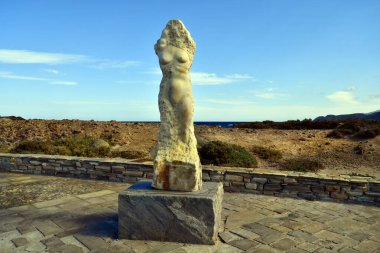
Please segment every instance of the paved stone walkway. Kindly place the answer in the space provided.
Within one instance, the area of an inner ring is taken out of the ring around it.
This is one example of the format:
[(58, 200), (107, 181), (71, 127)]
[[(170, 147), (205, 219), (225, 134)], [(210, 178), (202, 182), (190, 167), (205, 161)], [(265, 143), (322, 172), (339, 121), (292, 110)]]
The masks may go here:
[[(123, 185), (115, 183), (115, 187), (84, 194), (67, 196), (63, 198), (56, 199), (5, 209), (0, 209), (0, 252), (65, 252), (69, 253), (84, 252), (115, 252), (180, 253), (193, 252), (197, 253), (210, 252), (222, 253), (249, 252), (286, 252), (290, 253), (329, 252), (352, 253), (356, 252), (375, 253), (380, 253), (380, 208), (373, 206), (352, 205), (324, 202), (312, 202), (304, 200), (257, 195), (229, 193), (225, 193), (223, 205), (223, 225), (220, 229), (220, 241), (214, 246), (204, 246), (146, 241), (117, 240), (117, 193)], [(18, 184), (27, 184), (29, 180), (43, 180), (42, 177), (0, 173), (0, 191), (1, 185)], [(22, 176), (22, 180), (17, 179)]]

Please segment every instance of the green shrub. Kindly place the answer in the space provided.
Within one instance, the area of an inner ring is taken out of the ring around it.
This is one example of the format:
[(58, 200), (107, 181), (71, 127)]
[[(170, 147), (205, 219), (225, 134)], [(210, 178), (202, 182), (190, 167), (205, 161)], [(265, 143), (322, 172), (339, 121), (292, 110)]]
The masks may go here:
[(127, 159), (142, 159), (147, 157), (148, 155), (148, 153), (143, 151), (129, 150), (124, 150), (120, 151), (113, 151), (112, 154), (113, 157), (119, 157)]
[(53, 150), (52, 142), (35, 140), (33, 141), (28, 140), (26, 141), (22, 141), (19, 144), (9, 151), (12, 153), (28, 153), (47, 154), (51, 154)]
[(275, 149), (259, 146), (255, 146), (252, 148), (252, 152), (256, 154), (259, 157), (263, 159), (274, 161), (278, 160), (282, 158), (282, 155), (280, 151)]
[(5, 144), (0, 143), (0, 153), (5, 153), (9, 152), (9, 147)]
[(335, 129), (326, 135), (326, 137), (339, 139), (340, 138), (344, 138), (345, 136), (356, 139), (369, 139), (374, 138), (379, 135), (380, 135), (380, 122), (373, 120), (346, 120), (339, 124), (339, 126)]
[(281, 165), (281, 170), (285, 170), (301, 172), (316, 172), (324, 168), (322, 164), (318, 161), (305, 158), (297, 158), (293, 159), (288, 159), (284, 161)]
[(369, 139), (377, 137), (379, 134), (380, 136), (380, 129), (366, 129), (368, 130), (363, 130), (358, 132), (358, 133), (354, 135), (354, 138), (359, 139)]
[(104, 140), (98, 139), (91, 136), (74, 136), (70, 138), (57, 141), (55, 143), (56, 146), (64, 146), (69, 150), (70, 150), (71, 155), (76, 156), (94, 157), (99, 156), (108, 156), (110, 149), (109, 145), (105, 145), (104, 143), (106, 143)]
[(16, 147), (11, 150), (12, 153), (38, 153), (42, 154), (63, 155), (77, 156), (94, 157), (101, 157), (108, 156), (110, 152), (110, 148), (105, 141), (89, 136), (75, 136), (70, 138), (53, 141), (41, 141), (37, 140), (31, 141), (24, 141), (19, 143)]
[(70, 149), (68, 147), (64, 146), (52, 146), (52, 148), (50, 154), (63, 155), (68, 156), (72, 155), (72, 153)]
[(334, 130), (330, 132), (325, 136), (328, 138), (340, 139), (344, 138), (345, 134), (344, 134), (340, 131), (338, 130)]
[(211, 141), (202, 146), (199, 151), (200, 157), (202, 164), (211, 164), (219, 166), (242, 167), (256, 167), (257, 163), (256, 159), (252, 154), (242, 147), (237, 145), (225, 143), (220, 141)]

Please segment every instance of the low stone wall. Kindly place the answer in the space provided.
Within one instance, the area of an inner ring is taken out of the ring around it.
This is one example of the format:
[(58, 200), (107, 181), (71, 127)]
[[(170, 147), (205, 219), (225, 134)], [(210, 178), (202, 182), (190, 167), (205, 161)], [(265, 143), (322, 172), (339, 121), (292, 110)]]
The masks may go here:
[[(208, 181), (223, 182), (225, 191), (230, 192), (237, 192), (292, 197), (299, 197), (310, 200), (356, 202), (380, 204), (380, 181), (365, 177), (352, 177), (348, 176), (334, 177), (321, 174), (308, 173), (282, 172), (254, 169), (232, 168), (228, 168), (209, 166), (203, 166), (203, 180)], [(85, 178), (132, 183), (144, 179), (151, 179), (153, 175), (153, 167), (151, 162), (139, 163), (123, 159), (106, 159), (71, 157), (43, 155), (19, 154), (0, 154), (0, 171), (5, 172), (13, 172), (31, 174), (53, 175), (67, 177)]]
[(60, 156), (25, 154), (0, 154), (0, 171), (24, 173), (29, 174), (53, 175), (57, 176), (81, 178), (87, 178), (101, 180), (105, 180), (132, 183), (142, 179), (152, 178), (153, 174), (153, 168), (152, 164), (137, 163), (124, 159), (108, 159), (88, 158), (65, 156)]
[(227, 169), (209, 170), (204, 170), (203, 177), (204, 181), (223, 181), (225, 191), (249, 193), (279, 196), (294, 197), (300, 197), (309, 200), (356, 202), (376, 203), (380, 204), (380, 181), (364, 177), (352, 177), (348, 176), (334, 177), (311, 173), (296, 173), (290, 172), (286, 173), (276, 172), (266, 172), (255, 170), (244, 172), (238, 170)]

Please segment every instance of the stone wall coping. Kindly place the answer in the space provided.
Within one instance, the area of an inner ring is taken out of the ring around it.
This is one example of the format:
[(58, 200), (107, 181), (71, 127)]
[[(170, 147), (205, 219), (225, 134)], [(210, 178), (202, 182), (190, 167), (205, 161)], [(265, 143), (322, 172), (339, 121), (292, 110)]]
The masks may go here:
[(0, 157), (22, 158), (26, 158), (37, 159), (41, 158), (44, 159), (65, 160), (78, 161), (91, 161), (107, 163), (119, 163), (138, 164), (149, 165), (153, 165), (153, 163), (149, 161), (145, 162), (136, 162), (135, 159), (113, 158), (103, 158), (87, 157), (67, 156), (57, 155), (35, 154), (24, 154), (4, 153), (0, 153)]
[[(203, 171), (207, 171), (219, 173), (244, 174), (256, 175), (259, 177), (261, 174), (264, 177), (277, 177), (300, 178), (314, 180), (330, 180), (343, 182), (362, 183), (380, 183), (380, 180), (369, 177), (351, 176), (349, 175), (333, 176), (322, 173), (313, 173), (307, 172), (307, 173), (288, 171), (282, 171), (267, 169), (252, 168), (230, 167), (225, 167), (209, 165), (203, 165)], [(137, 162), (136, 159), (110, 158), (97, 158), (87, 157), (65, 156), (57, 155), (35, 154), (22, 154), (4, 153), (0, 153), (0, 157), (20, 158), (43, 159), (67, 160), (76, 161), (92, 161), (104, 163), (123, 163), (139, 165), (146, 165), (151, 166), (154, 164), (150, 161), (144, 162)]]

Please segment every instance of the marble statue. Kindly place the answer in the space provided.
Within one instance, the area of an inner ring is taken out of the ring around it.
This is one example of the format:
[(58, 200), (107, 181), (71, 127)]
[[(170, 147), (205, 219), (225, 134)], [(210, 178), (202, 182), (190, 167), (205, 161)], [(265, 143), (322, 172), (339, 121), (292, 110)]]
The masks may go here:
[(159, 63), (163, 76), (160, 85), (160, 90), (158, 98), (161, 122), (158, 139), (158, 147), (154, 163), (154, 174), (152, 186), (157, 189), (180, 191), (196, 191), (201, 189), (202, 185), (202, 176), (201, 165), (197, 150), (197, 142), (194, 133), (193, 119), (194, 111), (194, 102), (192, 92), (192, 85), (190, 77), (190, 70), (195, 52), (196, 45), (188, 30), (180, 20), (170, 20), (163, 31), (160, 38), (154, 46), (155, 52), (159, 59)]

